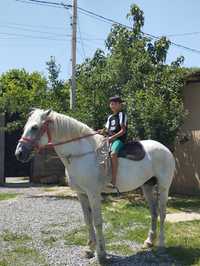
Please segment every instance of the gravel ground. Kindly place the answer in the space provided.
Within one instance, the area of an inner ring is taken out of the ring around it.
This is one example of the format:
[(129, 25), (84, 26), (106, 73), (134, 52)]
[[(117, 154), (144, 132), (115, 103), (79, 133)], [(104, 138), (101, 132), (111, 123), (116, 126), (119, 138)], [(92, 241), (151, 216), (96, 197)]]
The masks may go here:
[[(87, 260), (81, 255), (85, 248), (78, 246), (69, 246), (65, 244), (64, 237), (65, 234), (75, 228), (78, 228), (84, 224), (81, 210), (79, 202), (73, 199), (61, 199), (54, 197), (41, 196), (42, 189), (38, 187), (26, 187), (22, 188), (0, 188), (0, 192), (16, 192), (21, 194), (17, 199), (5, 201), (0, 201), (0, 234), (6, 231), (19, 234), (25, 234), (30, 236), (31, 241), (27, 242), (27, 246), (35, 249), (45, 258), (46, 264), (37, 264), (37, 266), (44, 265), (74, 266), (97, 265), (96, 259)], [(176, 265), (169, 257), (164, 254), (162, 259), (166, 262), (161, 263), (157, 257), (155, 257), (151, 251), (141, 251), (141, 246), (135, 243), (131, 243), (132, 250), (137, 252), (137, 254), (129, 257), (119, 256), (113, 255), (111, 260), (105, 265), (125, 266), (132, 265)], [(1, 252), (4, 250), (9, 250), (9, 242), (0, 241), (0, 246)], [(53, 238), (53, 243), (46, 243)], [(26, 266), (31, 266), (36, 264), (26, 264)]]

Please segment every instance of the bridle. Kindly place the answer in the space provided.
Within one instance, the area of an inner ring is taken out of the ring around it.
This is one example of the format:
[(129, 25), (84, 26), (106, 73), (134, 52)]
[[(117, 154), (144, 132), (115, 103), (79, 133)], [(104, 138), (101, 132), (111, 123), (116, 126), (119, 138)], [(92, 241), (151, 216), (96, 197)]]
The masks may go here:
[[(49, 124), (54, 122), (53, 121), (53, 120), (48, 119), (43, 123), (39, 133), (38, 132), (38, 136), (34, 139), (33, 139), (26, 137), (22, 137), (19, 141), (19, 143), (23, 143), (28, 144), (26, 143), (32, 144), (34, 149), (39, 153), (43, 150), (45, 149), (52, 148), (72, 142), (76, 141), (93, 136), (99, 134), (99, 133), (94, 131), (94, 133), (86, 134), (86, 135), (70, 139), (70, 140), (61, 141), (56, 143), (52, 143), (52, 138), (51, 133), (49, 128)], [(46, 132), (48, 139), (48, 143), (44, 145), (37, 144), (40, 139)]]

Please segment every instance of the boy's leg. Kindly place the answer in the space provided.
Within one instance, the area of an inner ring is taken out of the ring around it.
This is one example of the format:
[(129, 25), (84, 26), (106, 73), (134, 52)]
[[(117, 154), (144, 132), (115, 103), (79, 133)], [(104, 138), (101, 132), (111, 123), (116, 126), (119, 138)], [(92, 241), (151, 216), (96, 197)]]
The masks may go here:
[(118, 154), (119, 152), (124, 146), (123, 142), (119, 140), (116, 140), (112, 143), (111, 148), (111, 154), (112, 170), (112, 180), (111, 182), (113, 186), (116, 186), (116, 182), (118, 166)]
[(116, 186), (117, 170), (118, 170), (118, 155), (117, 153), (113, 153), (111, 154), (112, 170), (112, 180), (111, 182), (113, 186)]

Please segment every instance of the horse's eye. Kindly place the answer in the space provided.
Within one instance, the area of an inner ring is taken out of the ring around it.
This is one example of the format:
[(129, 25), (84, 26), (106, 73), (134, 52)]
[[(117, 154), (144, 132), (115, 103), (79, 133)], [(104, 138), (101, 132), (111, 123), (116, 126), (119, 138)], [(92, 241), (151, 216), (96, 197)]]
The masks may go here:
[(31, 130), (33, 131), (37, 131), (38, 130), (38, 126), (37, 125), (33, 125), (35, 126), (32, 126)]

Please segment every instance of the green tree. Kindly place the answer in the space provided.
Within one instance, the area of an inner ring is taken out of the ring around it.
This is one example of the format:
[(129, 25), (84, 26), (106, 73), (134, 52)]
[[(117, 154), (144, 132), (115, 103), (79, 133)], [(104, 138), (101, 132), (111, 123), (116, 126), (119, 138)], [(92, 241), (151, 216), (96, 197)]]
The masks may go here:
[(22, 70), (13, 69), (1, 75), (0, 80), (0, 111), (6, 113), (11, 116), (15, 113), (19, 114), (19, 119), (11, 124), (8, 125), (12, 128), (20, 127), (24, 122), (26, 118), (29, 111), (30, 107), (47, 107), (46, 96), (47, 85), (47, 81), (40, 73), (36, 72), (30, 73), (26, 72), (23, 68)]
[(46, 62), (48, 73), (48, 101), (52, 103), (52, 104), (51, 108), (59, 112), (63, 112), (66, 113), (69, 109), (69, 82), (63, 82), (65, 81), (59, 79), (59, 77), (61, 70), (61, 66), (56, 63), (55, 57), (51, 56), (49, 61)]
[(97, 50), (92, 59), (88, 59), (82, 64), (77, 67), (78, 95), (78, 112), (74, 115), (95, 128), (102, 126), (109, 111), (107, 103), (109, 96), (116, 94), (121, 95), (125, 101), (129, 119), (129, 137), (135, 137), (143, 139), (151, 138), (160, 141), (166, 145), (172, 147), (183, 121), (185, 115), (182, 100), (182, 90), (184, 83), (184, 78), (185, 72), (181, 67), (184, 58), (178, 58), (168, 66), (166, 63), (167, 54), (170, 46), (170, 41), (163, 37), (154, 41), (143, 34), (142, 29), (145, 20), (143, 11), (136, 5), (132, 5), (129, 13), (127, 16), (132, 22), (133, 26), (132, 30), (120, 25), (113, 25), (106, 41), (107, 55), (101, 50)]
[(60, 66), (56, 64), (55, 58), (51, 57), (49, 62), (47, 62), (47, 66), (49, 75), (47, 79), (42, 75), (38, 72), (30, 73), (23, 69), (12, 69), (5, 73), (0, 76), (0, 112), (5, 112), (7, 115), (7, 117), (11, 117), (16, 113), (18, 118), (16, 121), (12, 121), (12, 123), (8, 123), (7, 127), (10, 131), (23, 126), (27, 118), (27, 114), (29, 113), (30, 107), (35, 107), (47, 109), (47, 108), (51, 108), (56, 111), (64, 113), (68, 112), (69, 106), (69, 82), (65, 82), (59, 79), (60, 70)]

